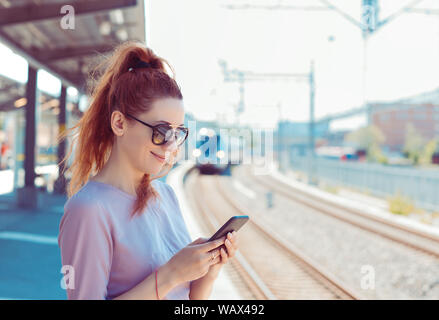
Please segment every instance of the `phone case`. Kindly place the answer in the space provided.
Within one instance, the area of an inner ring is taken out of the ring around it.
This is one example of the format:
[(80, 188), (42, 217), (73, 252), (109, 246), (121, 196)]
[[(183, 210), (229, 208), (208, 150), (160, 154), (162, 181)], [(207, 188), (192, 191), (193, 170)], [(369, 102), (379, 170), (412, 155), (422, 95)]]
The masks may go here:
[(227, 235), (228, 232), (237, 231), (249, 220), (249, 216), (245, 215), (241, 216), (234, 216), (229, 219), (208, 241), (210, 241), (215, 240)]

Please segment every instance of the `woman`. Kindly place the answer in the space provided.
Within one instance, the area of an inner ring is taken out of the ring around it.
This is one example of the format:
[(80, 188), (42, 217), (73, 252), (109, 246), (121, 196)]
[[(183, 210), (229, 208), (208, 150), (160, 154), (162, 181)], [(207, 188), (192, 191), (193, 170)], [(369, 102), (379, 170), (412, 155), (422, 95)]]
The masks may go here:
[[(77, 125), (61, 135), (63, 140), (71, 131), (79, 130), (64, 161), (70, 157), (74, 142), (78, 140), (73, 163), (69, 169), (72, 177), (68, 189), (68, 200), (65, 205), (58, 238), (63, 268), (68, 265), (69, 273), (64, 276), (68, 299), (207, 299), (220, 269), (237, 251), (237, 236), (231, 234), (219, 240), (206, 242), (207, 238), (199, 238), (192, 242), (181, 213), (176, 195), (169, 185), (156, 179), (167, 174), (176, 160), (178, 153), (188, 134), (188, 129), (184, 127), (184, 111), (181, 92), (175, 80), (166, 73), (164, 66), (167, 62), (139, 43), (129, 42), (119, 46), (109, 60), (104, 72), (92, 94), (91, 104)], [(226, 250), (219, 248), (224, 243)]]

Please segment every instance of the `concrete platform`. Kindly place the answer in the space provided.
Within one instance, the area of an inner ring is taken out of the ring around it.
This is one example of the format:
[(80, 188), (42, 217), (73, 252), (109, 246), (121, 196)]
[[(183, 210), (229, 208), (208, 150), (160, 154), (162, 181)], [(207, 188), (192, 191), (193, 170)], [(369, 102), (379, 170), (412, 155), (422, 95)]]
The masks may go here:
[(55, 196), (42, 192), (38, 192), (39, 203), (43, 205), (36, 209), (24, 209), (16, 206), (17, 194), (13, 192), (0, 195), (0, 299), (32, 299), (37, 300), (44, 299), (57, 300), (66, 299), (66, 292), (59, 286), (62, 278), (60, 254), (57, 239), (60, 220), (63, 214), (63, 207), (67, 197), (59, 195)]

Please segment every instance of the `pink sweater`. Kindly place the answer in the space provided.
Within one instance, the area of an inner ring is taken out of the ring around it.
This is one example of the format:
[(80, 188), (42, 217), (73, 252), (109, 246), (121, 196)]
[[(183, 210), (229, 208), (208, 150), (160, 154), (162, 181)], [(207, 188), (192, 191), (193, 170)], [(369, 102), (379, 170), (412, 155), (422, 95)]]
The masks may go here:
[[(132, 288), (156, 270), (160, 266), (166, 263), (173, 255), (192, 241), (181, 213), (178, 201), (172, 188), (167, 184), (158, 180), (153, 180), (152, 184), (161, 196), (161, 200), (155, 201), (151, 200), (142, 215), (129, 219), (131, 206), (135, 202), (135, 197), (109, 184), (93, 181), (89, 181), (74, 195), (67, 201), (64, 207), (64, 214), (61, 220), (58, 241), (61, 253), (62, 266), (68, 265), (73, 267), (74, 274), (64, 270), (65, 278), (75, 279), (71, 283), (67, 280), (67, 299), (112, 299)], [(190, 281), (176, 287), (166, 295), (163, 299), (189, 299), (189, 291)], [(69, 289), (73, 282), (75, 289)]]

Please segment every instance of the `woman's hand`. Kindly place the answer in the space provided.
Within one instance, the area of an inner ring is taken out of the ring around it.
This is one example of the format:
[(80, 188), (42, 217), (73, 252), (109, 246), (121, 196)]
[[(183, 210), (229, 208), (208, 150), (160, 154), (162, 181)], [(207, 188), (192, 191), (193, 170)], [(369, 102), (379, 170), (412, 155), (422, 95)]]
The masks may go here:
[(230, 259), (234, 257), (236, 252), (238, 249), (238, 239), (236, 231), (233, 231), (231, 234), (230, 231), (227, 235), (227, 239), (225, 242), (226, 251), (224, 248), (220, 248), (220, 252), (221, 260), (214, 264), (210, 266), (208, 273), (204, 276), (214, 279), (218, 276), (219, 272), (221, 269), (229, 260)]
[[(225, 243), (226, 250), (219, 248), (220, 256), (217, 258), (220, 259), (211, 265), (207, 273), (202, 277), (191, 282), (191, 287), (189, 296), (191, 300), (205, 300), (209, 297), (212, 290), (213, 284), (217, 277), (222, 266), (226, 264), (230, 258), (234, 256), (236, 251), (238, 247), (238, 243), (235, 231), (233, 234), (228, 234)], [(196, 240), (199, 243), (209, 243), (207, 238), (200, 238)], [(224, 236), (223, 239), (226, 239)]]
[(209, 267), (221, 261), (219, 246), (224, 245), (226, 237), (219, 238), (221, 239), (208, 242), (203, 238), (199, 238), (182, 249), (178, 252), (166, 263), (176, 276), (176, 280), (178, 283), (195, 280), (204, 276), (209, 272)]

